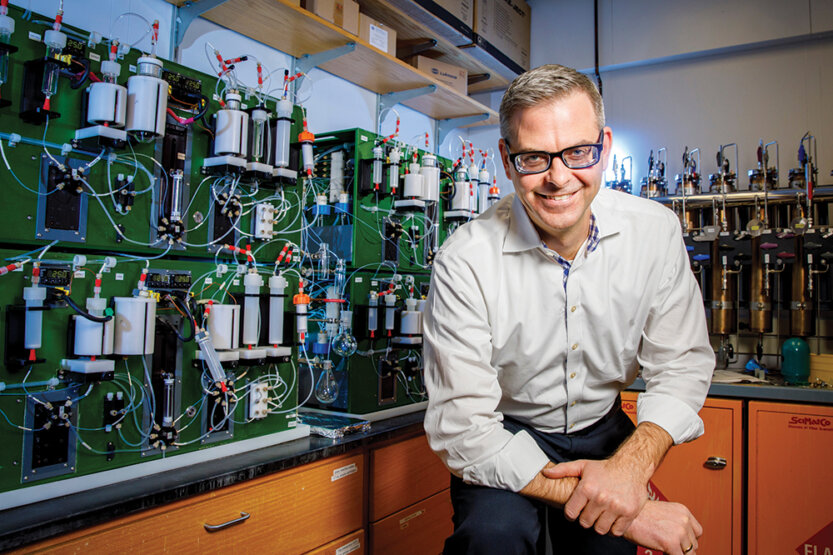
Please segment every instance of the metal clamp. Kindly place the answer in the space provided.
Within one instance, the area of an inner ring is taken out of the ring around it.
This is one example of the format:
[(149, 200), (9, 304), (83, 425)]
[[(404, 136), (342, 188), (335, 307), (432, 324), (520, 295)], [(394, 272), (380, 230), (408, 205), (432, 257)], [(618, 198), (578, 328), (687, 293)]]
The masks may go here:
[(727, 466), (727, 459), (722, 457), (712, 456), (707, 459), (704, 464), (704, 467), (714, 470), (721, 470)]
[(212, 525), (205, 523), (204, 528), (209, 532), (216, 532), (234, 525), (241, 523), (249, 518), (250, 514), (245, 512), (241, 512), (240, 517), (224, 523), (216, 525)]

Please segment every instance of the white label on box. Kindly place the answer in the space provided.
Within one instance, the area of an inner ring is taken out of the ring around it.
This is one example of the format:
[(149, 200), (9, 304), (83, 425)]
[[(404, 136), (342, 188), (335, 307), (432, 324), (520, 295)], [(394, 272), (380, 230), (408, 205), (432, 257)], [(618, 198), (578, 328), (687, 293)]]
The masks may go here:
[(360, 139), (361, 141), (366, 142), (368, 141), (368, 138), (366, 136), (362, 135), (361, 134)]
[(205, 285), (212, 285), (213, 283), (213, 279), (209, 277), (206, 277), (204, 281)]
[(346, 555), (355, 551), (359, 550), (361, 547), (361, 543), (359, 538), (356, 538), (347, 544), (341, 547), (337, 548), (336, 555)]
[(287, 427), (289, 428), (293, 428), (297, 426), (297, 422), (298, 421), (295, 420), (287, 422)]
[(116, 273), (115, 276), (115, 280), (118, 281), (123, 281), (124, 279), (124, 274), (122, 273)]
[(232, 282), (233, 286), (239, 286), (240, 282), (239, 279), (234, 279)]
[(346, 466), (335, 469), (331, 477), (331, 482), (332, 482), (353, 474), (358, 471), (356, 463), (352, 463)]
[(387, 52), (388, 46), (388, 31), (376, 25), (370, 24), (369, 27), (369, 36), (368, 43), (385, 52)]
[(29, 39), (37, 42), (41, 42), (41, 35), (37, 33), (30, 31), (28, 34)]
[(86, 277), (85, 276), (85, 272), (82, 270), (75, 270), (73, 274), (73, 278), (77, 279)]
[(355, 283), (361, 283), (363, 282), (363, 278), (361, 277), (356, 277), (354, 280)]
[(92, 52), (91, 51), (88, 55), (89, 59), (96, 62), (100, 62), (101, 60), (101, 58), (99, 54)]
[(137, 68), (136, 65), (130, 64), (128, 67), (129, 72), (131, 73), (135, 73), (137, 72)]

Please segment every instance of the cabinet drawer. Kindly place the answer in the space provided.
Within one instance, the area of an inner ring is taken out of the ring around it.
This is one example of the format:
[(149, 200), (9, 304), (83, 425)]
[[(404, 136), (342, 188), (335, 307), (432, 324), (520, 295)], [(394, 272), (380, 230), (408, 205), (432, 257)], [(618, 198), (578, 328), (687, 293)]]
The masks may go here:
[[(228, 553), (231, 547), (235, 553), (301, 553), (331, 541), (362, 527), (363, 485), (363, 455), (356, 455), (309, 465), (272, 476), (254, 480), (151, 511), (148, 516), (138, 515), (117, 520), (73, 536), (67, 541), (49, 540), (42, 552), (55, 553), (105, 552), (110, 553), (146, 553), (177, 552)], [(250, 515), (246, 520), (214, 532), (208, 532), (203, 525), (217, 525), (240, 518), (242, 512)]]
[[(700, 551), (707, 554), (728, 555), (741, 552), (741, 523), (743, 459), (742, 401), (709, 398), (705, 403), (699, 414), (705, 425), (705, 434), (694, 441), (672, 447), (652, 478), (650, 484), (652, 498), (665, 499), (686, 505), (705, 530), (699, 541)], [(624, 412), (636, 422), (636, 393), (626, 392), (622, 394)], [(712, 461), (723, 458), (723, 467), (716, 467), (706, 461)], [(711, 495), (703, 495), (707, 490)]]
[(425, 500), (408, 507), (371, 525), (371, 553), (375, 555), (385, 555), (393, 553), (400, 555), (429, 555), (441, 553), (445, 539), (453, 532), (452, 516), (453, 512), (449, 490), (447, 489)]
[(347, 555), (351, 554), (358, 555), (365, 554), (366, 546), (364, 530), (358, 530), (348, 535), (342, 537), (307, 553), (306, 555)]
[(373, 450), (371, 455), (372, 467), (370, 521), (376, 521), (401, 509), (449, 487), (450, 474), (438, 457), (431, 451), (425, 435), (403, 441)]

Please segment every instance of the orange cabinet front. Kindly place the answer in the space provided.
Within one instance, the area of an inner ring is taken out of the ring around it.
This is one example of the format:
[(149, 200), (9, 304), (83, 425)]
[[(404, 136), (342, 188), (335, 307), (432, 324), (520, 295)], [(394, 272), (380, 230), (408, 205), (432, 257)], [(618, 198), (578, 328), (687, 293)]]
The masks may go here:
[[(699, 414), (705, 425), (705, 434), (692, 442), (672, 447), (656, 472), (649, 485), (652, 497), (681, 503), (687, 506), (704, 528), (704, 533), (699, 542), (699, 553), (721, 555), (741, 554), (742, 471), (743, 467), (742, 401), (709, 398)], [(622, 395), (624, 411), (636, 422), (636, 393), (626, 392)]]
[(749, 402), (748, 535), (748, 552), (763, 555), (799, 554), (804, 555), (825, 555), (833, 553), (833, 453), (833, 407), (762, 402)]

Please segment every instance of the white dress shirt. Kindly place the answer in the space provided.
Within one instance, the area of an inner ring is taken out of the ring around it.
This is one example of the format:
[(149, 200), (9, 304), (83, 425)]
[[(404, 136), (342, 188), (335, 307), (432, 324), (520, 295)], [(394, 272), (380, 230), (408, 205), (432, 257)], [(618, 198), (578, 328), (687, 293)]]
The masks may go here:
[(638, 422), (653, 422), (666, 430), (677, 444), (701, 436), (704, 426), (698, 414), (707, 393), (715, 361), (708, 336), (701, 294), (689, 264), (676, 214), (656, 202), (602, 188), (590, 206), (600, 233), (598, 247), (588, 254), (585, 242), (570, 265), (567, 280), (554, 252), (545, 247), (519, 199), (512, 193), (479, 218), (459, 228), (445, 243), (436, 257), (424, 318), (425, 375), (429, 401), (424, 424), (431, 446), (454, 474), (471, 483), (519, 492), (549, 461), (527, 431), (512, 434), (502, 426), (504, 413), (544, 432), (576, 432), (594, 423), (609, 411), (621, 390), (633, 382), (641, 364), (646, 390), (638, 399)]

